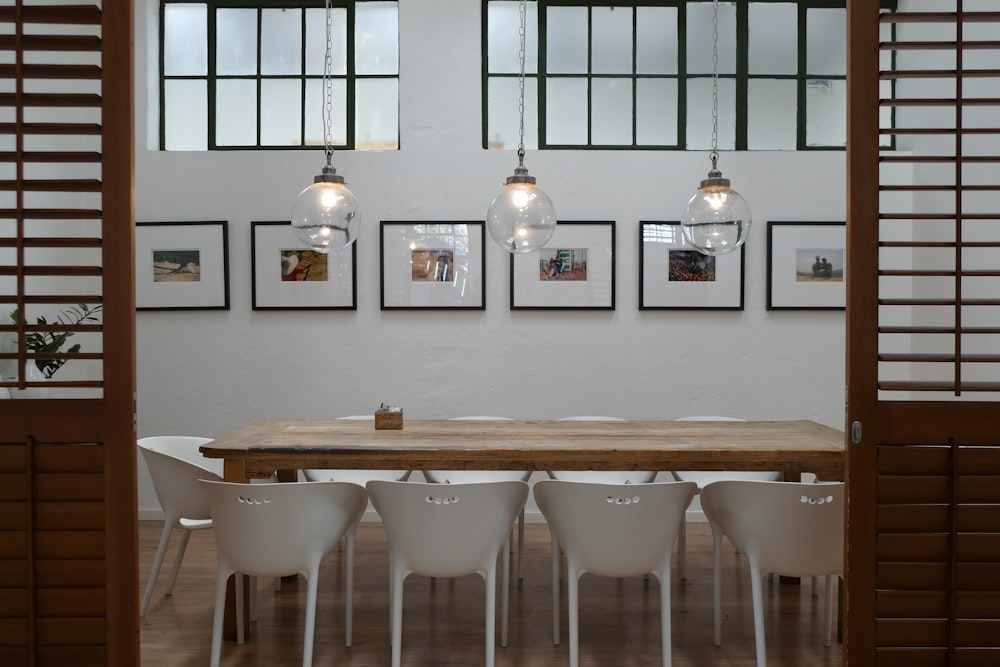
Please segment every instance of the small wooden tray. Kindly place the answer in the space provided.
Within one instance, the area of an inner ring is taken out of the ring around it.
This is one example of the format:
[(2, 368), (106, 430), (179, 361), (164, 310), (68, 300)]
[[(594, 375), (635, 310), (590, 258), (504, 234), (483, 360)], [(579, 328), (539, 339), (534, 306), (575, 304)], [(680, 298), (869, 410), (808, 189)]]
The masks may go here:
[(374, 413), (376, 430), (402, 430), (403, 426), (403, 413), (401, 409), (393, 411), (377, 411)]

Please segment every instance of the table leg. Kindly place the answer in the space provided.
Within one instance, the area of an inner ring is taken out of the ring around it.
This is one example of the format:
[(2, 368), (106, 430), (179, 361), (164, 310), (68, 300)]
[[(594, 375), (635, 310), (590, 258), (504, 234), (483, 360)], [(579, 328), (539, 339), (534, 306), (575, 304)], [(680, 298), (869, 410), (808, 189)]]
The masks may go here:
[[(227, 641), (236, 641), (237, 637), (236, 629), (235, 576), (228, 578), (223, 624), (223, 639)], [(243, 484), (248, 481), (246, 474), (244, 461), (240, 459), (232, 459), (226, 458), (224, 466), (224, 480)], [(250, 620), (250, 587), (251, 577), (244, 577), (243, 613), (245, 619)], [(246, 637), (251, 636), (251, 624), (248, 622), (244, 624)]]

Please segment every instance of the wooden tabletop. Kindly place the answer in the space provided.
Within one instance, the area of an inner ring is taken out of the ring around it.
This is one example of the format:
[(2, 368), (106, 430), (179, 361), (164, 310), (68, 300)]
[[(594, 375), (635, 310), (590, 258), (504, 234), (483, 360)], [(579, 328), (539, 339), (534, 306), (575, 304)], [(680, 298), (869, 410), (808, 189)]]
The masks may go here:
[(843, 480), (845, 441), (844, 432), (809, 421), (574, 421), (540, 420), (491, 421), (404, 419), (403, 430), (375, 430), (373, 421), (325, 419), (321, 420), (267, 419), (203, 445), (200, 450), (208, 457), (226, 459), (226, 480), (268, 476), (276, 469), (319, 468), (406, 469), (615, 470), (781, 470), (787, 473), (811, 472), (826, 480)]

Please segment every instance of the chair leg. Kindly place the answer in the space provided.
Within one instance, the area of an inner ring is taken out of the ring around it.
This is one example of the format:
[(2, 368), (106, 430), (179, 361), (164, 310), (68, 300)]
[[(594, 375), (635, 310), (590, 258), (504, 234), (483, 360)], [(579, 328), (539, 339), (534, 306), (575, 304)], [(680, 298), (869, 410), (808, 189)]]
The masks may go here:
[(687, 561), (686, 556), (686, 516), (682, 514), (677, 542), (678, 548), (678, 572), (680, 580), (686, 580), (686, 565)]
[(569, 642), (569, 667), (578, 667), (579, 657), (578, 614), (578, 588), (579, 574), (574, 568), (572, 564), (568, 562), (567, 570), (568, 608)]
[(164, 595), (168, 596), (172, 595), (173, 590), (188, 543), (191, 534), (191, 530), (182, 529), (181, 536), (176, 553), (174, 565), (173, 565)]
[(824, 617), (826, 632), (824, 646), (828, 647), (832, 646), (834, 609), (834, 587), (835, 581), (834, 576), (829, 574), (825, 576), (825, 594)]
[(553, 634), (553, 645), (559, 645), (560, 641), (560, 599), (559, 588), (561, 564), (560, 561), (560, 548), (554, 532), (550, 530), (551, 542), (551, 560), (552, 594)]
[(506, 647), (508, 642), (508, 613), (510, 578), (510, 546), (513, 529), (508, 532), (502, 552), (501, 593), (501, 646)]
[(244, 588), (243, 575), (239, 573), (235, 573), (235, 610), (237, 638), (237, 644), (241, 645), (245, 643), (245, 624), (246, 620), (244, 616)]
[(401, 667), (401, 631), (402, 625), (403, 583), (405, 576), (397, 563), (393, 563), (391, 569), (392, 573), (391, 590), (391, 621), (390, 625), (391, 631), (391, 667)]
[(672, 663), (671, 615), (671, 588), (670, 566), (669, 559), (665, 564), (659, 577), (661, 612), (661, 633), (662, 663), (663, 667), (671, 667)]
[(171, 520), (165, 520), (159, 544), (152, 565), (150, 573), (140, 606), (140, 617), (144, 617), (148, 608), (156, 579), (158, 576), (162, 563), (175, 523)]
[(517, 576), (518, 580), (523, 580), (525, 526), (525, 515), (523, 507), (518, 517), (518, 529), (517, 554), (518, 558), (517, 563)]
[(345, 585), (345, 647), (352, 647), (353, 616), (353, 587), (354, 565), (355, 539), (355, 527), (353, 527), (347, 532), (345, 543), (346, 558), (345, 569), (346, 580)]
[(755, 563), (751, 563), (751, 580), (755, 641), (756, 649), (757, 667), (766, 667), (766, 660), (763, 605), (763, 588), (762, 575)]
[[(485, 630), (485, 667), (494, 667), (495, 655), (495, 627), (496, 601), (495, 597), (496, 577), (496, 568), (495, 563), (486, 573), (485, 579), (486, 589)], [(503, 551), (509, 556), (508, 544)], [(504, 632), (506, 632), (505, 625), (506, 617), (502, 622), (504, 626)], [(502, 613), (506, 614), (506, 607)]]
[(307, 583), (308, 587), (307, 592), (306, 611), (303, 648), (303, 667), (312, 667), (317, 597), (318, 585), (319, 563), (317, 562), (309, 573)]
[(721, 546), (722, 536), (721, 532), (712, 525), (713, 545), (713, 637), (715, 646), (721, 646)]
[(221, 647), (223, 631), (223, 624), (225, 609), (227, 582), (231, 572), (218, 570), (216, 577), (216, 591), (213, 621), (212, 643), (211, 648), (210, 663), (210, 667), (219, 667), (221, 658)]

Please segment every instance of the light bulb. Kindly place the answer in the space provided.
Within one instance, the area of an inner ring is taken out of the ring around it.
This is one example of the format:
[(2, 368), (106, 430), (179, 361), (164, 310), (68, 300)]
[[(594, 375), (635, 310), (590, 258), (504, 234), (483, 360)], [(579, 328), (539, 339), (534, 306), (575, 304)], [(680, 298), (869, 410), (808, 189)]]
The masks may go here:
[(695, 194), (688, 202), (681, 223), (683, 234), (688, 243), (701, 253), (709, 255), (723, 255), (734, 251), (746, 242), (751, 226), (751, 214), (748, 204), (736, 191), (732, 190), (727, 179), (723, 179), (718, 171), (712, 171)]
[(356, 240), (362, 221), (359, 201), (344, 183), (342, 178), (324, 169), (324, 174), (316, 177), (316, 181), (299, 194), (292, 208), (292, 226), (296, 237), (311, 249), (324, 253), (345, 248)]
[(534, 182), (534, 178), (523, 176), (531, 182), (515, 180), (517, 176), (508, 178), (503, 189), (493, 201), (487, 213), (486, 226), (491, 236), (496, 243), (509, 252), (519, 254), (532, 252), (540, 249), (551, 238), (556, 226), (556, 214), (551, 200)]

